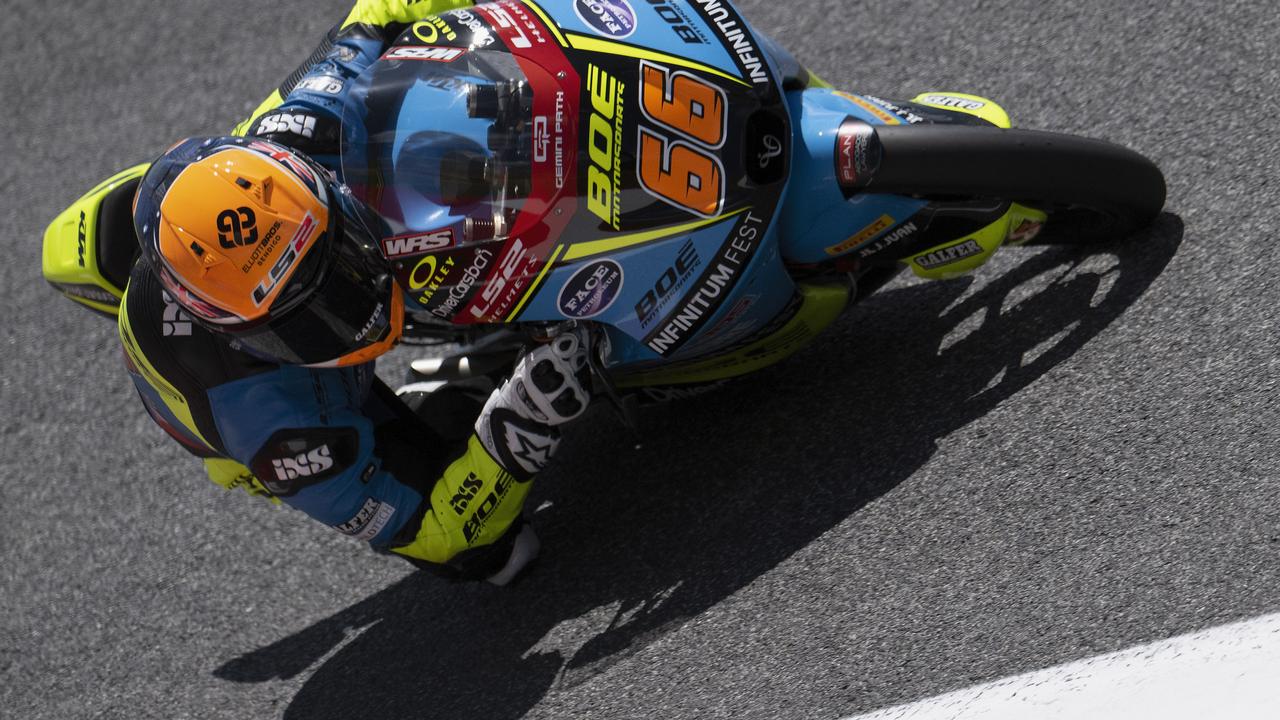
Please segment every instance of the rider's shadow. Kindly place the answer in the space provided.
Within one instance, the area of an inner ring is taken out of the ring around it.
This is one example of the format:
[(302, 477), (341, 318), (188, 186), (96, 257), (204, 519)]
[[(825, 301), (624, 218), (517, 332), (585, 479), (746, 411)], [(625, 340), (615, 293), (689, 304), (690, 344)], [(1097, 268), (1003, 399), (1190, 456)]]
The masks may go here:
[(1152, 228), (1129, 241), (1089, 254), (1068, 247), (1006, 252), (1000, 274), (899, 287), (873, 295), (793, 359), (716, 395), (648, 411), (643, 416), (645, 447), (635, 450), (625, 430), (606, 413), (596, 413), (593, 431), (570, 432), (554, 469), (544, 477), (538, 495), (553, 503), (535, 517), (545, 548), (538, 567), (515, 587), (448, 586), (418, 573), (293, 636), (227, 662), (214, 672), (223, 679), (246, 683), (293, 677), (319, 663), (285, 714), (301, 718), (373, 717), (510, 718), (522, 716), (552, 689), (584, 682), (746, 586), (909, 477), (933, 455), (938, 440), (974, 421), (1069, 357), (1132, 305), (1162, 272), (1182, 242), (1182, 221), (1165, 213)]

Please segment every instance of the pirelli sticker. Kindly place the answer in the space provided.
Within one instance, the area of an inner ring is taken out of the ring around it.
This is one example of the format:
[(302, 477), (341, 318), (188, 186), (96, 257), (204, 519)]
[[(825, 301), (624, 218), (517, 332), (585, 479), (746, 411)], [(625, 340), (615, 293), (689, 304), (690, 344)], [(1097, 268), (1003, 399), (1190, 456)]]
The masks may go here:
[(870, 224), (840, 243), (826, 248), (825, 251), (828, 255), (835, 256), (841, 255), (867, 242), (887, 230), (895, 224), (895, 220), (890, 215), (882, 215)]

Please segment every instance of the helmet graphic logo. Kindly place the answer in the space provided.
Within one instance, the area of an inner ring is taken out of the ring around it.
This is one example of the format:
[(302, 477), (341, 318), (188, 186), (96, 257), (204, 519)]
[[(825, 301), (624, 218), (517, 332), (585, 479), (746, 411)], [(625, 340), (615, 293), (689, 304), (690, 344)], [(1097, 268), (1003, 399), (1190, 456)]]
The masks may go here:
[(139, 186), (135, 217), (142, 254), (174, 301), (205, 328), (230, 336), (238, 349), (284, 365), (341, 366), (367, 362), (386, 352), (400, 339), (404, 320), (403, 299), (378, 244), (383, 228), (368, 223), (372, 215), (345, 198), (345, 188), (300, 153), (264, 141), (227, 137), (189, 139), (176, 145), (154, 162)]
[(253, 210), (248, 207), (242, 206), (234, 210), (228, 209), (221, 212), (217, 217), (216, 224), (219, 242), (222, 247), (229, 250), (239, 246), (255, 244), (258, 240), (258, 235), (256, 227), (256, 216)]

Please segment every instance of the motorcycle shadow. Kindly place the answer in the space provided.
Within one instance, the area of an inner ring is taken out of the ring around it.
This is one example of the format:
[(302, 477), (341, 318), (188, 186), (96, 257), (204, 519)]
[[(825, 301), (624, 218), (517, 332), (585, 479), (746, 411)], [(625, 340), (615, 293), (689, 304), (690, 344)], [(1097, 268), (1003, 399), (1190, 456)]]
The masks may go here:
[[(1167, 213), (1150, 229), (1124, 243), (1095, 250), (1057, 247), (1006, 251), (976, 277), (891, 287), (869, 298), (796, 357), (711, 396), (645, 411), (642, 449), (607, 411), (569, 431), (554, 467), (541, 479), (530, 506), (551, 502), (534, 517), (545, 547), (537, 568), (514, 587), (451, 586), (417, 573), (302, 632), (223, 664), (214, 675), (238, 683), (290, 678), (315, 668), (285, 713), (285, 717), (484, 717), (491, 720), (520, 717), (551, 692), (567, 691), (624, 660), (764, 575), (915, 473), (935, 452), (937, 441), (977, 419), (1073, 355), (1137, 301), (1168, 264), (1183, 240), (1182, 221)], [(632, 698), (626, 707), (644, 706), (644, 698)]]

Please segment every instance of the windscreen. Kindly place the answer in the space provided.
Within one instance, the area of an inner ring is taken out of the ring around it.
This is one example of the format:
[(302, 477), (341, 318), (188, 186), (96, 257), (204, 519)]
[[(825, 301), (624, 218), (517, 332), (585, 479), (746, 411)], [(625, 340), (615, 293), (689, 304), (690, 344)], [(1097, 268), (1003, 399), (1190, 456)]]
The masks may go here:
[(533, 93), (516, 60), (506, 53), (431, 46), (402, 46), (393, 48), (357, 80), (344, 106), (341, 150), (343, 178), (354, 194), (386, 222), (392, 234), (400, 237), (450, 227), (463, 244), (505, 238), (530, 191)]

